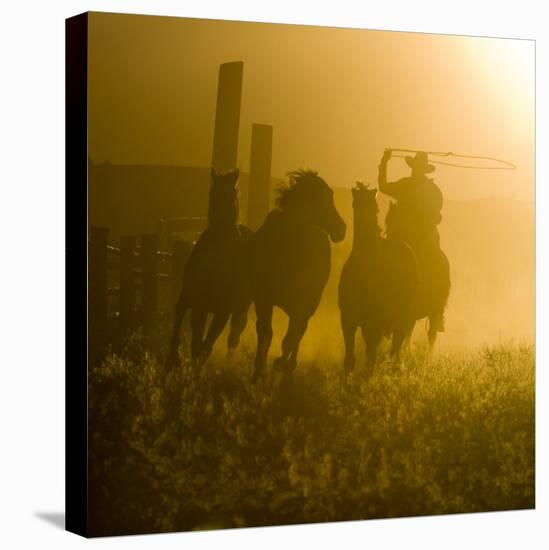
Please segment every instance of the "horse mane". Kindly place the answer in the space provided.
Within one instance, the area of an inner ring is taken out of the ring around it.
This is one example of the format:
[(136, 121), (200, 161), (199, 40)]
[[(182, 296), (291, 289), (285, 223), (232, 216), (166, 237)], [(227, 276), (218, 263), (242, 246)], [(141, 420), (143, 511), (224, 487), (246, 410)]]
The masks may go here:
[(383, 232), (378, 220), (379, 206), (376, 199), (375, 201), (375, 205), (373, 209), (373, 212), (369, 221), (370, 224), (371, 222), (371, 229), (375, 234), (377, 236), (381, 236)]
[[(365, 196), (370, 196), (375, 189), (369, 189), (369, 186), (361, 181), (357, 181), (356, 186), (352, 188), (353, 200), (353, 214), (355, 226), (355, 232), (357, 229), (357, 223), (360, 223), (361, 230), (366, 230), (369, 235), (382, 236), (382, 229), (379, 224), (378, 220), (379, 206), (374, 194), (374, 200), (369, 204), (364, 203)], [(356, 203), (358, 195), (362, 195), (362, 204), (358, 207)], [(360, 222), (359, 220), (356, 208), (360, 208), (365, 216), (360, 215)]]
[(317, 171), (310, 169), (299, 169), (287, 173), (288, 181), (277, 188), (278, 195), (276, 199), (276, 206), (282, 210), (285, 209), (297, 200), (303, 200), (302, 191), (307, 184), (321, 179), (318, 175)]

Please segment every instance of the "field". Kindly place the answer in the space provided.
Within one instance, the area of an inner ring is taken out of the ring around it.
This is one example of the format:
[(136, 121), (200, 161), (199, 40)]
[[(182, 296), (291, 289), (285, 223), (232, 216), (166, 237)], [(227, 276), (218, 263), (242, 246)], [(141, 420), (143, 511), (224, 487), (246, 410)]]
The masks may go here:
[(251, 343), (230, 360), (218, 354), (197, 374), (185, 359), (180, 369), (167, 372), (158, 353), (145, 351), (141, 337), (135, 336), (124, 351), (112, 355), (89, 372), (90, 532), (98, 535), (205, 529), (530, 508), (534, 507), (534, 347), (511, 344), (479, 348), (472, 352), (443, 351), (428, 362), (423, 346), (416, 344), (406, 351), (399, 366), (382, 361), (371, 374), (358, 364), (356, 373), (345, 383), (341, 375), (341, 365), (330, 357), (305, 358), (300, 364), (290, 387), (270, 372), (255, 388), (249, 382), (252, 359)]

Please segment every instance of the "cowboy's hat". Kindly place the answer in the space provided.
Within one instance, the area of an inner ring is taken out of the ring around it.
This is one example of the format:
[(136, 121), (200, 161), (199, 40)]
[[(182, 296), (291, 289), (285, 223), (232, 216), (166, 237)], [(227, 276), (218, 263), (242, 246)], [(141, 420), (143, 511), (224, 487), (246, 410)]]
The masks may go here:
[(435, 170), (435, 166), (428, 163), (428, 157), (426, 153), (421, 151), (418, 151), (415, 156), (416, 157), (406, 156), (405, 160), (409, 167), (422, 171), (424, 173), (430, 173)]

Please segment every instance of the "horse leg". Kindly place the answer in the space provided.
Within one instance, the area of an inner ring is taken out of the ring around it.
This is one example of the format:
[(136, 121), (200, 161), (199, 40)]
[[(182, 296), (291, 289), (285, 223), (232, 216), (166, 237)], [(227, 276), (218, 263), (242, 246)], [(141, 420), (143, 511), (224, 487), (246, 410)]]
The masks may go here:
[(369, 370), (373, 369), (376, 363), (377, 359), (377, 350), (379, 343), (381, 339), (381, 333), (378, 329), (374, 328), (369, 328), (364, 325), (362, 325), (361, 329), (363, 338), (366, 346), (366, 363)]
[(401, 328), (396, 329), (393, 333), (391, 348), (390, 353), (393, 363), (398, 363), (400, 356), (400, 351), (406, 336), (406, 331)]
[(287, 332), (282, 343), (282, 355), (274, 361), (274, 368), (278, 370), (288, 372), (290, 373), (294, 371), (297, 365), (297, 357), (299, 346), (308, 324), (308, 318), (293, 315), (295, 316), (290, 316)]
[(255, 305), (257, 321), (256, 320), (257, 343), (257, 347), (254, 365), (254, 370), (252, 378), (253, 383), (257, 381), (263, 372), (266, 364), (268, 353), (271, 343), (273, 334), (272, 325), (273, 305), (269, 303), (256, 302)]
[(193, 308), (191, 312), (191, 329), (192, 333), (191, 342), (191, 356), (192, 360), (195, 365), (199, 363), (204, 333), (207, 317), (207, 313), (204, 309)]
[(433, 305), (429, 317), (428, 339), (429, 345), (429, 352), (432, 353), (437, 337), (437, 332), (445, 332), (444, 314), (450, 291), (450, 268), (448, 260), (444, 253), (440, 250), (439, 260), (434, 266), (433, 282), (435, 282), (433, 294)]
[(405, 338), (404, 337), (403, 347), (407, 349), (408, 348), (410, 347), (412, 337), (415, 326), (415, 320), (411, 322), (410, 323), (406, 331)]
[(428, 335), (429, 354), (432, 354), (437, 337), (437, 335), (438, 331), (436, 326), (433, 322), (431, 317), (429, 317), (429, 325), (428, 332), (427, 337)]
[(444, 332), (445, 328), (444, 325), (444, 305), (439, 305), (435, 310), (431, 312), (428, 318), (428, 334), (429, 352), (432, 353), (434, 346), (436, 342), (438, 332)]
[(167, 366), (179, 366), (179, 359), (178, 350), (180, 343), (180, 339), (181, 325), (185, 314), (188, 308), (188, 304), (184, 298), (183, 293), (182, 293), (176, 304), (175, 309), (174, 321), (170, 343), (169, 351), (167, 361)]
[(236, 349), (240, 341), (240, 337), (246, 326), (247, 320), (248, 307), (241, 311), (233, 313), (231, 317), (230, 327), (230, 331), (228, 339), (228, 350), (230, 354)]
[(344, 368), (345, 373), (347, 374), (353, 371), (356, 362), (355, 353), (355, 340), (357, 325), (344, 315), (342, 315), (341, 320), (342, 330), (344, 338), (345, 349)]
[(210, 355), (217, 339), (225, 327), (229, 317), (229, 312), (216, 312), (214, 315), (201, 349), (200, 352), (200, 363), (202, 364), (206, 362)]
[(414, 325), (415, 327), (415, 321), (411, 317), (406, 321), (399, 325), (393, 333), (391, 352), (391, 356), (394, 362), (398, 362), (399, 358), (402, 347), (409, 347)]

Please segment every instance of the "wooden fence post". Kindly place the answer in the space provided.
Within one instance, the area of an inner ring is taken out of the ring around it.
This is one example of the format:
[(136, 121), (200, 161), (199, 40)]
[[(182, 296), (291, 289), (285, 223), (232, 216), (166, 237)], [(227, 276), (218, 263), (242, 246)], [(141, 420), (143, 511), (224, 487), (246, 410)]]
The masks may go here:
[(136, 301), (135, 292), (136, 244), (136, 240), (135, 236), (122, 236), (120, 242), (120, 281), (119, 300), (120, 322), (121, 334), (126, 334), (129, 329), (133, 327)]
[(150, 333), (153, 329), (157, 311), (158, 300), (157, 279), (157, 260), (158, 238), (157, 234), (143, 234), (141, 240), (142, 297), (142, 314), (143, 326), (146, 333)]
[(272, 138), (273, 130), (272, 126), (263, 124), (252, 124), (252, 137), (248, 194), (248, 208), (247, 225), (254, 231), (258, 229), (265, 219), (270, 209), (271, 189), (271, 168), (272, 146)]
[(218, 87), (212, 157), (212, 166), (223, 172), (236, 168), (240, 116), (243, 73), (243, 62), (221, 63), (219, 70)]
[(107, 251), (109, 228), (91, 226), (90, 231), (90, 236), (88, 252), (88, 323), (89, 352), (90, 358), (93, 362), (101, 358), (107, 342), (108, 300), (107, 257)]

